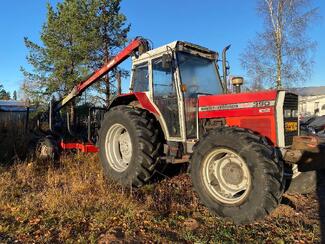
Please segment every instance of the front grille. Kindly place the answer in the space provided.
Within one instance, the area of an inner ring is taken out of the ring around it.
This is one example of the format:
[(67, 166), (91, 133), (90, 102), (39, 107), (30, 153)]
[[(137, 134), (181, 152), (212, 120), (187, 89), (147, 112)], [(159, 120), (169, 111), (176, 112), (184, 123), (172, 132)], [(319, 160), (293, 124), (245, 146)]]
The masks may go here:
[[(285, 96), (283, 108), (284, 124), (284, 131), (285, 145), (288, 146), (292, 144), (293, 138), (293, 137), (298, 135), (298, 129), (299, 131), (298, 125), (299, 127), (298, 120), (298, 95), (290, 93), (286, 93)], [(285, 124), (289, 122), (293, 123), (297, 123), (297, 130), (292, 131), (288, 131)], [(286, 117), (286, 110), (294, 111), (296, 112), (292, 113), (291, 112), (292, 116), (288, 117), (288, 114)]]

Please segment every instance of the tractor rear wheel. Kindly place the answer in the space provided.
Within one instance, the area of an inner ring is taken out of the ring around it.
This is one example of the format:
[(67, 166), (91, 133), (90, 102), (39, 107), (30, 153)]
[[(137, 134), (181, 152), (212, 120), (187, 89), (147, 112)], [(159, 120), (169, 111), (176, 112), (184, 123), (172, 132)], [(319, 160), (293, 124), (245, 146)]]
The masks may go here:
[(201, 201), (213, 212), (220, 216), (231, 219), (236, 223), (248, 223), (264, 217), (277, 207), (281, 200), (283, 192), (283, 164), (278, 158), (275, 150), (261, 137), (247, 130), (236, 127), (224, 127), (209, 132), (194, 148), (193, 154), (191, 158), (191, 175), (194, 188), (198, 194)]
[(99, 133), (100, 159), (105, 173), (107, 177), (124, 185), (139, 187), (151, 180), (156, 171), (161, 167), (160, 157), (163, 150), (163, 144), (161, 138), (161, 134), (158, 123), (154, 117), (146, 111), (141, 109), (125, 106), (118, 106), (113, 108), (105, 114)]

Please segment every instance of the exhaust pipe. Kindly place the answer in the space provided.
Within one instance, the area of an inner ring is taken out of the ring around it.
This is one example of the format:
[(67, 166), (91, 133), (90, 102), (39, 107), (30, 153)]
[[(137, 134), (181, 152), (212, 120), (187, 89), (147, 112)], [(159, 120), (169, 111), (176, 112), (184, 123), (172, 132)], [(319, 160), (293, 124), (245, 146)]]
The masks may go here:
[(230, 45), (229, 45), (225, 47), (222, 52), (222, 60), (223, 76), (223, 83), (225, 91), (225, 93), (228, 93), (227, 84), (227, 65), (226, 54), (227, 50), (232, 46)]

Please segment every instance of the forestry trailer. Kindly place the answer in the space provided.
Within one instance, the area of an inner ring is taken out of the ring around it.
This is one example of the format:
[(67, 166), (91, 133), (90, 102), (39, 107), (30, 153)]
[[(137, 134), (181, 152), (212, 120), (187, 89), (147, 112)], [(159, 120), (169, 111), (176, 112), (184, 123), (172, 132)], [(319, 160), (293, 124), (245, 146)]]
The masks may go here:
[[(276, 208), (280, 202), (285, 186), (285, 176), (290, 175), (293, 182), (297, 164), (306, 151), (317, 152), (319, 141), (317, 137), (299, 137), (298, 104), (298, 96), (283, 90), (271, 90), (256, 92), (239, 92), (243, 81), (241, 77), (232, 77), (233, 92), (229, 92), (227, 82), (226, 47), (222, 53), (222, 75), (220, 74), (218, 64), (218, 53), (197, 45), (181, 41), (176, 41), (158, 48), (151, 50), (147, 40), (139, 37), (134, 40), (109, 62), (72, 90), (70, 94), (58, 101), (51, 102), (47, 116), (41, 116), (48, 124), (48, 131), (43, 131), (43, 137), (38, 141), (36, 153), (39, 158), (55, 157), (61, 151), (67, 149), (78, 149), (84, 152), (98, 152), (100, 160), (107, 177), (124, 185), (139, 187), (155, 178), (157, 172), (162, 171), (166, 164), (189, 163), (189, 170), (194, 188), (203, 204), (216, 214), (233, 220), (237, 223), (246, 223), (262, 218)], [(133, 60), (129, 93), (116, 96), (107, 108), (89, 108), (89, 115), (84, 128), (71, 125), (71, 115), (63, 116), (64, 107), (94, 83), (130, 56)], [(103, 115), (100, 121), (94, 118), (99, 114)]]

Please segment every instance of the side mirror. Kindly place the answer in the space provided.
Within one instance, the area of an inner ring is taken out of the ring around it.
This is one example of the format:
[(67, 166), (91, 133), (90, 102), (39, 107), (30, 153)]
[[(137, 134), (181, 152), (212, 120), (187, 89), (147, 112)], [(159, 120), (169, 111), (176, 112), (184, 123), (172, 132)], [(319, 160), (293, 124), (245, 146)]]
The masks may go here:
[(172, 67), (172, 56), (169, 54), (163, 54), (162, 57), (162, 68), (170, 70)]

